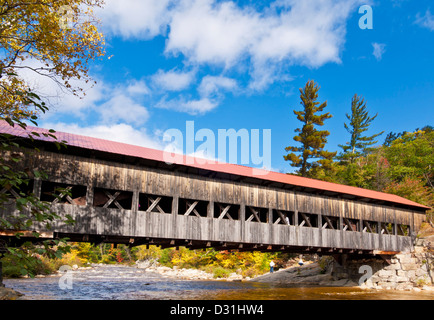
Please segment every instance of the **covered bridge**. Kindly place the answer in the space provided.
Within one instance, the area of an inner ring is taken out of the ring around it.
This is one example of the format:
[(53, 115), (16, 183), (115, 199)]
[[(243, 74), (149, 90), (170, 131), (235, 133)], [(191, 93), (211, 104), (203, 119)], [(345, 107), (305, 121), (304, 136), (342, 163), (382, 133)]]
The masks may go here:
[[(427, 207), (395, 195), (274, 172), (270, 172), (232, 164), (220, 163), (205, 163), (186, 156), (180, 156), (174, 164), (165, 163), (163, 151), (68, 133), (56, 132), (57, 139), (67, 141), (68, 148), (57, 149), (52, 138), (40, 136), (31, 141), (26, 131), (17, 126), (13, 128), (5, 123), (0, 123), (0, 132), (13, 135), (21, 146), (31, 148), (37, 146), (40, 151), (31, 155), (23, 154), (25, 166), (45, 171), (48, 175), (48, 180), (34, 179), (28, 188), (42, 200), (51, 202), (53, 209), (61, 215), (70, 214), (76, 222), (73, 226), (57, 222), (51, 230), (44, 230), (43, 226), (38, 227), (46, 237), (68, 237), (73, 241), (125, 243), (130, 245), (155, 244), (165, 247), (186, 246), (190, 248), (203, 248), (212, 247), (226, 249), (270, 251), (307, 252), (326, 254), (353, 253), (393, 253), (412, 250), (412, 240), (425, 218)], [(53, 196), (56, 187), (68, 188), (70, 195)], [(2, 189), (13, 199), (19, 195), (12, 190)], [(4, 217), (13, 213), (13, 205), (0, 214)], [(47, 132), (43, 129), (28, 126), (28, 131)], [(0, 235), (5, 236), (10, 234), (4, 229)]]

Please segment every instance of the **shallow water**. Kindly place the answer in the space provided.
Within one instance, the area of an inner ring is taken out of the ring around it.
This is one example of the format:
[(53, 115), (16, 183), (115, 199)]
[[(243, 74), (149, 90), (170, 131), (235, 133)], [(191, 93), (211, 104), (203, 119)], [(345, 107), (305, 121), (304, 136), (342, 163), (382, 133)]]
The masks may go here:
[(133, 267), (107, 265), (105, 266), (97, 266), (91, 269), (72, 271), (68, 274), (72, 287), (62, 289), (58, 282), (65, 284), (65, 278), (58, 276), (30, 279), (9, 279), (3, 280), (6, 286), (24, 294), (22, 299), (35, 300), (309, 300), (434, 300), (434, 293), (430, 292), (368, 291), (355, 288), (301, 287), (289, 287), (279, 286), (263, 283), (247, 282), (201, 281), (181, 280), (163, 277), (162, 275)]

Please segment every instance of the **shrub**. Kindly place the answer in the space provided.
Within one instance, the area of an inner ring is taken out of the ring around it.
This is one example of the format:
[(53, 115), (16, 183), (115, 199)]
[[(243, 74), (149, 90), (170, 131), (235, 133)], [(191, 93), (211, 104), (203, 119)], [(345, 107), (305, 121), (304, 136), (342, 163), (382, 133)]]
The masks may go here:
[(226, 278), (230, 275), (231, 271), (225, 268), (221, 267), (216, 267), (213, 272), (214, 276), (214, 278)]

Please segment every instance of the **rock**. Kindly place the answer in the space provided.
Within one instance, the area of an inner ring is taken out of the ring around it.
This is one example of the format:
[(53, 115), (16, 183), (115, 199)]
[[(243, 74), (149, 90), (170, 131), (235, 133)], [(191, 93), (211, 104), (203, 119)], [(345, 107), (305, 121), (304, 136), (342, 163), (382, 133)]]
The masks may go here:
[(418, 269), (418, 265), (414, 263), (401, 263), (401, 266), (402, 270), (407, 271), (411, 270), (415, 270)]
[(24, 295), (12, 289), (4, 287), (0, 287), (0, 300), (16, 300), (21, 297)]
[(406, 276), (408, 277), (410, 281), (414, 280), (416, 277), (416, 270), (411, 270), (406, 272)]
[(397, 270), (397, 276), (407, 276), (407, 272), (402, 270)]
[(136, 267), (142, 269), (154, 268), (155, 269), (158, 264), (159, 263), (154, 260), (145, 260), (141, 261), (140, 260), (136, 261)]
[(387, 290), (391, 290), (392, 288), (396, 288), (395, 287), (394, 285), (393, 287), (391, 282), (383, 281), (385, 282), (379, 282), (378, 285), (380, 287), (383, 289)]
[(421, 268), (417, 269), (415, 272), (415, 276), (418, 277), (428, 275), (428, 272), (425, 270)]
[(413, 286), (411, 284), (405, 283), (399, 283), (401, 284), (397, 284), (395, 288), (396, 290), (405, 291), (409, 291), (413, 289)]
[(408, 258), (408, 254), (402, 253), (400, 254), (396, 254), (395, 257), (397, 259), (400, 261), (404, 260), (402, 259), (406, 259)]
[(395, 271), (401, 269), (400, 265), (398, 264), (400, 263), (394, 263), (393, 265), (393, 263), (383, 268), (385, 270), (391, 270)]
[(409, 278), (400, 276), (397, 276), (396, 279), (397, 282), (408, 282), (409, 280)]
[(348, 279), (348, 275), (349, 277), (348, 273), (342, 272), (339, 273), (338, 274), (337, 272), (336, 277), (338, 280), (343, 279)]
[(383, 270), (380, 270), (377, 274), (379, 277), (384, 278), (390, 277), (396, 274), (394, 271), (390, 270), (386, 270), (382, 269)]

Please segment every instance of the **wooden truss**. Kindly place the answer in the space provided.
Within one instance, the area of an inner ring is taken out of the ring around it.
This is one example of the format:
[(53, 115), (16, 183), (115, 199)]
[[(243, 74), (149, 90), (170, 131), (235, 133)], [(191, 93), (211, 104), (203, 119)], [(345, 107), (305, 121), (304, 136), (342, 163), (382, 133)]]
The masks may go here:
[(225, 216), (230, 220), (234, 220), (231, 216), (229, 212), (231, 205), (227, 204), (229, 205), (216, 204), (219, 206), (220, 212), (218, 219), (219, 220), (223, 219)]
[(189, 216), (192, 212), (193, 213), (198, 217), (201, 217), (199, 213), (196, 209), (197, 204), (198, 206), (199, 201), (189, 202), (191, 201), (187, 201), (189, 200), (185, 201), (187, 208), (186, 207), (186, 212), (184, 214), (185, 216)]
[(290, 225), (289, 220), (288, 222), (288, 217), (283, 214), (280, 210), (275, 209), (275, 210), (279, 216), (274, 223), (274, 224), (278, 224), (282, 221), (284, 225)]
[(165, 213), (163, 209), (160, 207), (159, 202), (161, 201), (162, 197), (152, 198), (154, 197), (148, 196), (147, 195), (148, 200), (148, 204), (151, 203), (145, 211), (145, 213), (151, 213), (154, 209), (158, 210), (159, 213)]
[(6, 194), (8, 191), (12, 195), (17, 199), (21, 198), (19, 194), (12, 188), (5, 188), (7, 187), (3, 188), (0, 192), (0, 194)]

